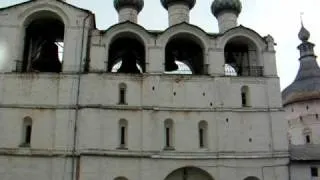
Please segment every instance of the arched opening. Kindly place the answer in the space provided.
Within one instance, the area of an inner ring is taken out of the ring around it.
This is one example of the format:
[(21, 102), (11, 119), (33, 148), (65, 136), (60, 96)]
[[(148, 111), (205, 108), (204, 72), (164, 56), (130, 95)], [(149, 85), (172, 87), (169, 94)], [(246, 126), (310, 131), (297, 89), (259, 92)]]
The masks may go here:
[(191, 38), (194, 37), (187, 34), (180, 34), (170, 39), (166, 46), (165, 51), (165, 73), (170, 74), (205, 74), (206, 72), (204, 65), (203, 47), (197, 42), (196, 38)]
[(23, 120), (22, 133), (22, 141), (20, 146), (23, 147), (30, 147), (31, 143), (32, 127), (33, 121), (32, 123), (32, 118), (28, 116), (26, 118), (25, 116)]
[(241, 89), (241, 101), (242, 107), (249, 107), (250, 105), (249, 91), (249, 87), (247, 86), (243, 86)]
[(118, 177), (113, 180), (129, 180), (127, 178), (123, 177)]
[(195, 167), (184, 167), (176, 170), (169, 174), (165, 179), (166, 180), (202, 180), (214, 180), (211, 175), (207, 172), (199, 168)]
[(174, 136), (173, 138), (174, 134), (174, 124), (172, 120), (170, 119), (168, 119), (164, 121), (164, 129), (165, 137), (164, 135), (165, 144), (164, 149), (167, 150), (173, 150), (174, 148)]
[(207, 137), (208, 129), (208, 125), (206, 121), (202, 120), (203, 121), (200, 121), (198, 125), (199, 137), (199, 147), (202, 148), (207, 148), (208, 146)]
[(145, 47), (141, 40), (134, 35), (132, 34), (122, 34), (122, 35), (116, 38), (115, 39), (111, 44), (109, 48), (108, 68), (108, 72), (129, 73), (133, 74), (137, 74), (145, 72)]
[(127, 140), (128, 134), (128, 121), (124, 119), (120, 119), (122, 120), (119, 120), (119, 148), (127, 148), (127, 144), (128, 144)]
[(224, 49), (225, 63), (225, 75), (228, 76), (263, 76), (263, 68), (260, 64), (258, 57), (258, 49), (254, 42), (251, 40), (245, 37), (239, 36), (241, 37), (236, 37), (229, 40)]
[(24, 72), (47, 72), (58, 73), (62, 71), (63, 58), (64, 44), (64, 38), (65, 26), (63, 22), (59, 16), (52, 12), (47, 11), (43, 11), (38, 13), (26, 24), (25, 35), (24, 54), (23, 56), (22, 67), (17, 67)]
[(252, 176), (248, 176), (250, 177), (247, 177), (243, 180), (259, 180), (259, 178)]

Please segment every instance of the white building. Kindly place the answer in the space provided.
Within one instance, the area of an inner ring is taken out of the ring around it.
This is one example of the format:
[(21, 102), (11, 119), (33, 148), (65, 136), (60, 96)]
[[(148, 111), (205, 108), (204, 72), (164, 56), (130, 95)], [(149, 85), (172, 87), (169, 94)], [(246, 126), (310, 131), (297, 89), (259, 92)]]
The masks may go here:
[(291, 145), (290, 148), (291, 161), (290, 166), (290, 174), (292, 180), (319, 180), (320, 166), (320, 121), (319, 117), (320, 111), (320, 69), (316, 61), (316, 57), (314, 53), (314, 47), (315, 45), (308, 41), (311, 34), (307, 31), (303, 25), (299, 33), (299, 39), (303, 42), (297, 47), (300, 51), (300, 67), (294, 82), (285, 89), (282, 93), (283, 103), (286, 113), (286, 119), (289, 125), (288, 137)]
[(0, 9), (0, 44), (2, 49), (0, 72), (0, 180), (34, 179), (53, 180), (183, 180), (289, 180), (288, 169), (289, 158), (287, 136), (287, 124), (283, 113), (279, 81), (276, 70), (274, 42), (270, 35), (263, 37), (251, 29), (237, 24), (237, 18), (241, 10), (240, 0), (215, 0), (212, 5), (212, 12), (218, 20), (220, 32), (216, 33), (208, 33), (189, 23), (189, 12), (195, 4), (195, 0), (162, 0), (162, 4), (168, 11), (169, 27), (164, 31), (148, 31), (138, 24), (138, 14), (143, 7), (143, 0), (115, 0), (114, 4), (119, 14), (119, 23), (103, 31), (96, 29), (94, 15), (89, 11), (78, 8), (61, 0), (34, 0)]

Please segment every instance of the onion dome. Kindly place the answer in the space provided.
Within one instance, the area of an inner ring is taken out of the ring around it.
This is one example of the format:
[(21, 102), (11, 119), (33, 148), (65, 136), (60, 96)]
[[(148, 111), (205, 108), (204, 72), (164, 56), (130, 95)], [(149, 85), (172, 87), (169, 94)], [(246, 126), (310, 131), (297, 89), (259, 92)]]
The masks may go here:
[(232, 11), (239, 15), (242, 9), (242, 5), (240, 1), (241, 0), (214, 0), (213, 4), (212, 2), (211, 10), (215, 17), (216, 16), (223, 11)]
[(189, 9), (192, 9), (194, 6), (196, 2), (196, 0), (161, 0), (161, 2), (164, 8), (168, 9), (168, 6), (171, 4), (177, 3), (181, 3), (185, 4), (189, 6)]
[(304, 42), (308, 41), (310, 37), (310, 33), (302, 24), (302, 26), (298, 35), (299, 39)]
[(144, 1), (142, 0), (114, 0), (114, 6), (117, 11), (119, 11), (121, 8), (126, 7), (131, 7), (135, 8), (139, 13), (141, 11), (144, 5)]

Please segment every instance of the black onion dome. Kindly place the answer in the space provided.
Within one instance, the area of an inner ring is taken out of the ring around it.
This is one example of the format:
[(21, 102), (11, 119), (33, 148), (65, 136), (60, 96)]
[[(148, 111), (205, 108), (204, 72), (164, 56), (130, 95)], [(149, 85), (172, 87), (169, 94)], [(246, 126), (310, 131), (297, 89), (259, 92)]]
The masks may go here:
[(117, 11), (119, 11), (121, 8), (126, 7), (133, 7), (139, 12), (141, 11), (144, 5), (144, 1), (142, 0), (114, 0), (114, 6)]
[(240, 1), (241, 0), (214, 0), (211, 7), (211, 10), (214, 15), (215, 16), (216, 16), (223, 11), (233, 11), (238, 15), (239, 15), (242, 9), (242, 5)]
[(191, 9), (194, 7), (194, 6), (196, 2), (196, 0), (161, 0), (161, 2), (164, 8), (168, 9), (168, 7), (170, 4), (179, 3), (183, 3), (188, 5), (190, 10)]
[(310, 37), (310, 32), (302, 25), (301, 29), (298, 35), (299, 39), (304, 42), (308, 41)]

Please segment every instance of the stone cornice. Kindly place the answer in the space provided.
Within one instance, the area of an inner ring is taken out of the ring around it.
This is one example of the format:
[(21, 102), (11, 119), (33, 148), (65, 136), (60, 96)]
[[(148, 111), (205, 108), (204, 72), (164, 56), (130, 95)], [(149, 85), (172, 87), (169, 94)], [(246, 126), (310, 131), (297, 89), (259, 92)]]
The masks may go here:
[(163, 159), (192, 159), (197, 160), (220, 159), (254, 159), (277, 158), (289, 158), (289, 151), (277, 151), (245, 152), (190, 152), (166, 151), (144, 151), (122, 150), (116, 150), (94, 149), (81, 149), (74, 152), (71, 150), (40, 149), (20, 148), (0, 148), (0, 156), (21, 156), (44, 157), (63, 157), (86, 156), (97, 156), (112, 157), (135, 158)]
[(29, 104), (0, 104), (0, 109), (5, 109), (9, 108), (18, 109), (45, 109), (64, 110), (87, 109), (94, 109), (117, 110), (121, 110), (126, 111), (124, 110), (133, 111), (131, 110), (138, 111), (175, 111), (185, 112), (183, 111), (192, 112), (274, 112), (283, 111), (283, 107), (226, 107), (214, 107), (208, 108), (186, 107), (180, 107), (158, 106), (141, 106), (119, 105), (112, 105), (90, 104), (82, 104), (78, 106), (76, 105), (47, 105), (43, 104), (41, 105), (33, 104), (35, 105)]

